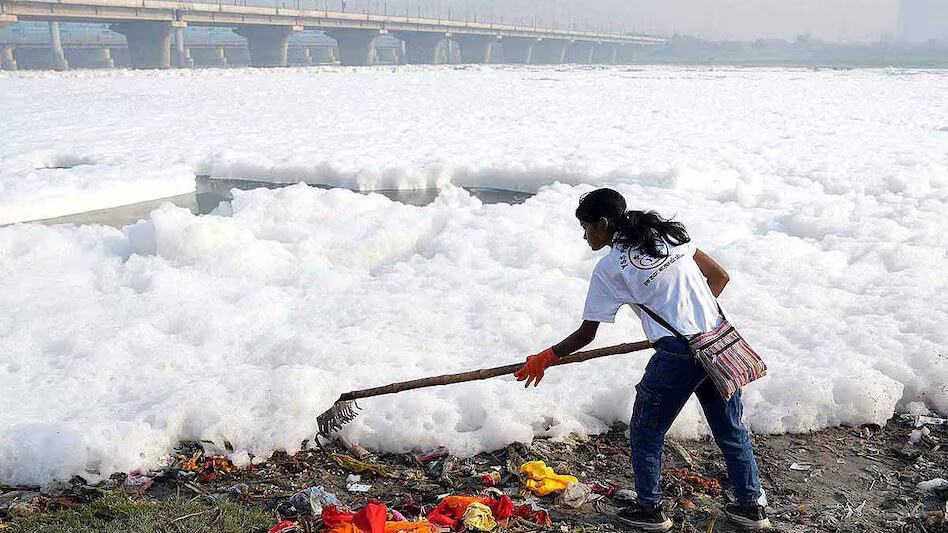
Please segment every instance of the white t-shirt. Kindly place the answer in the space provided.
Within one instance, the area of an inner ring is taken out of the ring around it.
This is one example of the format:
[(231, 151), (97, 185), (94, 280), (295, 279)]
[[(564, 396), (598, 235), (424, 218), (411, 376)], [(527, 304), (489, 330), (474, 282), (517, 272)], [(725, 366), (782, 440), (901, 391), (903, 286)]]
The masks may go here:
[(675, 334), (656, 322), (636, 304), (642, 303), (686, 337), (699, 333), (710, 331), (720, 324), (721, 320), (716, 301), (705, 278), (694, 259), (696, 247), (691, 243), (671, 247), (663, 241), (658, 246), (669, 251), (666, 258), (652, 258), (634, 248), (618, 245), (599, 261), (593, 272), (583, 314), (584, 320), (613, 323), (618, 309), (624, 304), (629, 304), (640, 318), (647, 337), (651, 342)]

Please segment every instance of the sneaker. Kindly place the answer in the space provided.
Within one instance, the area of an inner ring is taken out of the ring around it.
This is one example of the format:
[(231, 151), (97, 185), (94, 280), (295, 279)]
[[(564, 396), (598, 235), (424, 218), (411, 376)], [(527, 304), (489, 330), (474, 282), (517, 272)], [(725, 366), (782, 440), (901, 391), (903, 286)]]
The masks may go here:
[(768, 518), (764, 507), (754, 502), (747, 503), (741, 502), (739, 503), (732, 503), (725, 506), (725, 513), (732, 521), (746, 529), (755, 530), (771, 529), (771, 524)]
[(671, 520), (667, 517), (660, 506), (644, 506), (637, 504), (619, 510), (617, 517), (619, 521), (626, 525), (634, 527), (646, 531), (658, 531), (663, 532), (672, 528), (673, 524)]

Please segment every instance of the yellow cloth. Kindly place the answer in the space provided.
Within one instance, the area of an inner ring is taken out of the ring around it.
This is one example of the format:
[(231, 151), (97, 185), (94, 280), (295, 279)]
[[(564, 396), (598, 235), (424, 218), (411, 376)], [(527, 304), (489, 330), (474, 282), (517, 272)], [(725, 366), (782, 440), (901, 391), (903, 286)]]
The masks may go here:
[(490, 531), (496, 527), (496, 523), (494, 519), (490, 507), (478, 502), (473, 502), (468, 505), (463, 514), (463, 521), (465, 526), (469, 529), (480, 531)]
[(521, 477), (525, 475), (529, 478), (524, 483), (527, 489), (540, 496), (544, 496), (552, 492), (564, 490), (569, 483), (578, 483), (578, 479), (575, 476), (555, 474), (551, 468), (546, 466), (543, 461), (531, 461), (523, 464), (520, 469)]

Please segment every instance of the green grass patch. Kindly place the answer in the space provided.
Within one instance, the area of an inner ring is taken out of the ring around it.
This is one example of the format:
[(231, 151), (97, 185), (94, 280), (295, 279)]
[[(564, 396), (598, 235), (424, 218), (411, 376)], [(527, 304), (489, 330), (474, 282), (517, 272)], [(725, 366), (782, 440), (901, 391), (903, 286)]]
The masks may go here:
[(266, 532), (275, 522), (274, 514), (264, 512), (235, 503), (226, 502), (211, 506), (195, 501), (176, 500), (164, 501), (132, 501), (120, 495), (110, 495), (75, 510), (67, 510), (46, 514), (38, 514), (17, 519), (2, 529), (2, 533), (154, 533), (241, 533)]

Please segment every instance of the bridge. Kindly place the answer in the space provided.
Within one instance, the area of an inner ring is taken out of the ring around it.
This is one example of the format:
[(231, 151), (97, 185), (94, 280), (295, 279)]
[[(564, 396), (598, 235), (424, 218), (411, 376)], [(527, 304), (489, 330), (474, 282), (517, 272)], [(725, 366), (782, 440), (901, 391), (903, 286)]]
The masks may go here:
[[(151, 0), (0, 0), (0, 26), (19, 21), (44, 21), (49, 23), (51, 52), (65, 64), (59, 32), (59, 22), (108, 23), (111, 30), (126, 36), (130, 65), (136, 68), (168, 68), (172, 65), (171, 38), (174, 33), (176, 66), (188, 65), (188, 49), (182, 31), (185, 27), (227, 27), (247, 39), (251, 66), (287, 66), (288, 44), (291, 34), (308, 30), (321, 31), (336, 41), (339, 62), (344, 65), (371, 65), (377, 62), (376, 42), (380, 36), (391, 36), (401, 41), (402, 62), (427, 64), (445, 62), (445, 51), (456, 47), (461, 62), (480, 63), (500, 62), (529, 64), (534, 63), (558, 64), (568, 61), (616, 63), (632, 56), (639, 47), (661, 45), (665, 39), (653, 36), (520, 26), (515, 25), (374, 14)], [(13, 61), (12, 51), (0, 48), (0, 58), (7, 69)]]

